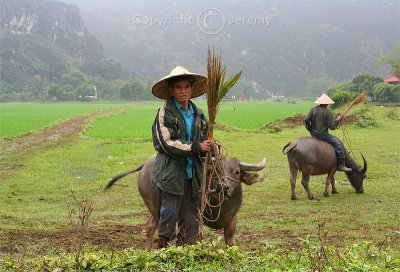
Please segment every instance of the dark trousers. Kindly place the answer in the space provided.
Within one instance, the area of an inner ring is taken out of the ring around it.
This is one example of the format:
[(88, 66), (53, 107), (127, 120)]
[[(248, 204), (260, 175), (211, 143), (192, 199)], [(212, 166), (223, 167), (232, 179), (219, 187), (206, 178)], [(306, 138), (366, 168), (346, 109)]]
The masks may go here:
[(323, 135), (316, 134), (312, 132), (311, 133), (312, 137), (325, 141), (331, 144), (334, 148), (338, 158), (341, 159), (345, 158), (345, 153), (344, 148), (341, 142), (334, 136), (329, 134)]
[(177, 240), (177, 245), (188, 244), (192, 244), (196, 243), (199, 226), (199, 200), (192, 197), (192, 180), (185, 180), (184, 192), (184, 196), (175, 195), (164, 192), (159, 189), (158, 207), (159, 211), (158, 236), (164, 238), (168, 241), (174, 239), (176, 231), (176, 225), (178, 222), (178, 234), (176, 234)]

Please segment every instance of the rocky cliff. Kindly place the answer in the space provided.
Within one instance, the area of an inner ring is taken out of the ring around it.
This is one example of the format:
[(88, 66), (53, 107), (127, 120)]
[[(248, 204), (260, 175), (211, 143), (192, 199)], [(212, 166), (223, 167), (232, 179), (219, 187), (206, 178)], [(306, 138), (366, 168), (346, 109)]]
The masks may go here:
[(102, 44), (92, 35), (88, 31), (84, 24), (77, 6), (53, 0), (2, 0), (0, 4), (1, 12), (0, 20), (1, 40), (0, 52), (1, 56), (1, 80), (21, 88), (29, 84), (31, 80), (55, 80), (75, 67), (79, 68), (88, 73), (92, 72), (97, 62), (104, 57)]

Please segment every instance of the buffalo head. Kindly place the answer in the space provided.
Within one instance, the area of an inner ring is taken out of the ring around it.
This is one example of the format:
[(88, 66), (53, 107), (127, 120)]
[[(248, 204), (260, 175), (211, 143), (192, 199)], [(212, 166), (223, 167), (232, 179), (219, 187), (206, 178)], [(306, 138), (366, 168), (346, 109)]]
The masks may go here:
[(356, 193), (363, 193), (363, 183), (364, 179), (366, 176), (367, 166), (367, 162), (363, 154), (361, 154), (363, 161), (364, 166), (363, 168), (354, 162), (351, 163), (350, 167), (354, 170), (346, 174), (351, 184), (354, 188), (356, 191)]
[(223, 158), (221, 164), (218, 164), (222, 167), (216, 167), (215, 161), (214, 159), (212, 164), (207, 166), (207, 177), (211, 177), (211, 186), (209, 186), (213, 193), (219, 194), (223, 189), (224, 191), (225, 198), (229, 199), (239, 191), (241, 192), (241, 183), (243, 182), (247, 185), (251, 185), (257, 182), (260, 182), (264, 180), (264, 176), (260, 173), (255, 173), (253, 172), (260, 171), (265, 168), (266, 164), (265, 157), (261, 162), (257, 164), (251, 164), (243, 162), (237, 159), (231, 158)]
[(248, 185), (250, 185), (264, 180), (263, 174), (254, 172), (264, 169), (266, 165), (266, 159), (257, 164), (250, 164), (239, 161), (241, 160), (230, 158), (223, 158), (221, 161), (219, 170), (212, 166), (207, 165), (207, 177), (209, 182), (206, 183), (207, 202), (204, 208), (204, 222), (209, 228), (218, 229), (224, 228), (224, 234), (226, 245), (235, 245), (234, 236), (236, 225), (237, 215), (242, 203), (242, 190), (241, 183)]

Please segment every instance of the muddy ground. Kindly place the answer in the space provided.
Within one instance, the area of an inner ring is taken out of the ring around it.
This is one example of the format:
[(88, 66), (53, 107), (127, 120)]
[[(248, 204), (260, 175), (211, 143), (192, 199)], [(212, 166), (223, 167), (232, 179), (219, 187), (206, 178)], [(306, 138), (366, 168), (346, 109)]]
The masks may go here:
[[(304, 120), (306, 116), (302, 114), (297, 114), (293, 116), (285, 118), (286, 119), (279, 119), (273, 122), (267, 124), (260, 128), (260, 130), (267, 130), (273, 133), (276, 132), (280, 132), (286, 129), (288, 129), (300, 126), (304, 126)], [(344, 116), (341, 123), (342, 125), (346, 125), (353, 124), (363, 116), (348, 115), (350, 116)]]

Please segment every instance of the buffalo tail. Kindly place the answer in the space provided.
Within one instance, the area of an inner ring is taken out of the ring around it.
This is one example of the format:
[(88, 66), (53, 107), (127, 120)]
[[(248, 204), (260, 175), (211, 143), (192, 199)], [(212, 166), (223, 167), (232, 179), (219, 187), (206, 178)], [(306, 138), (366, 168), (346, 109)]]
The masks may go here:
[(285, 155), (290, 151), (296, 146), (296, 142), (294, 143), (292, 143), (291, 141), (283, 147), (282, 151), (283, 155)]
[(143, 168), (144, 164), (141, 165), (135, 168), (134, 169), (122, 174), (120, 174), (112, 178), (105, 187), (104, 190), (104, 191), (110, 189), (114, 184), (115, 183), (120, 179), (128, 175), (136, 172), (141, 170)]

